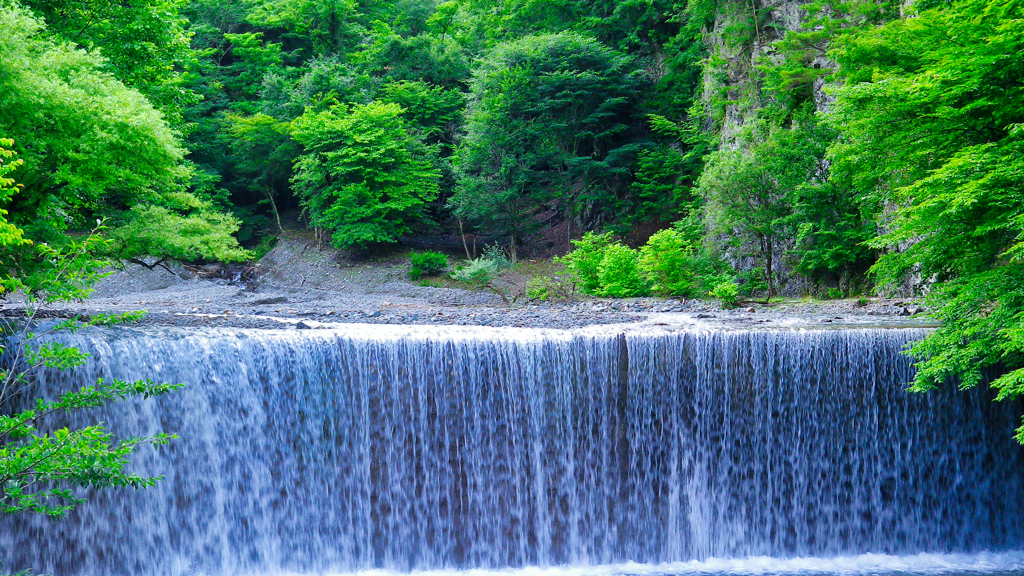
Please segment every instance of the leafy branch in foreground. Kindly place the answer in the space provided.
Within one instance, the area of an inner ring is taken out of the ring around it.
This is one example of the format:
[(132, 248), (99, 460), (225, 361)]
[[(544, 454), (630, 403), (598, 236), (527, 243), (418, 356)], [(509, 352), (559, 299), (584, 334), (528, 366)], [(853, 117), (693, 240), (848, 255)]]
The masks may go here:
[[(842, 40), (835, 54), (842, 70), (866, 72), (847, 74), (848, 85), (841, 90), (827, 120), (843, 135), (830, 150), (834, 178), (844, 178), (871, 201), (896, 207), (886, 226), (886, 233), (874, 241), (872, 247), (888, 251), (872, 269), (884, 286), (898, 287), (915, 274), (933, 287), (927, 299), (942, 326), (910, 350), (920, 360), (913, 390), (929, 390), (957, 376), (962, 387), (974, 387), (997, 375), (991, 383), (1001, 400), (1024, 396), (1024, 105), (1024, 0), (961, 0)], [(1024, 444), (1024, 425), (1017, 430), (1017, 439)]]
[[(80, 489), (117, 487), (138, 489), (152, 486), (161, 478), (143, 476), (126, 471), (129, 456), (141, 445), (165, 445), (175, 436), (163, 433), (141, 438), (116, 438), (100, 423), (74, 429), (67, 427), (45, 427), (56, 417), (134, 397), (149, 398), (175, 390), (181, 386), (142, 381), (100, 380), (95, 384), (61, 394), (55, 399), (41, 399), (27, 403), (19, 397), (31, 391), (41, 370), (71, 371), (87, 362), (88, 354), (52, 338), (57, 333), (139, 319), (141, 313), (101, 314), (88, 319), (77, 318), (52, 323), (38, 332), (40, 314), (48, 304), (87, 299), (94, 284), (105, 275), (106, 262), (92, 255), (106, 247), (106, 242), (98, 236), (101, 224), (83, 239), (57, 248), (27, 241), (22, 231), (4, 219), (5, 212), (0, 213), (0, 260), (0, 285), (5, 293), (21, 291), (25, 298), (24, 317), (2, 319), (0, 326), (0, 511), (7, 513), (30, 512), (60, 518), (84, 501)], [(9, 179), (0, 179), (0, 203), (6, 202), (20, 189)], [(11, 159), (10, 140), (0, 140), (0, 158)], [(0, 178), (10, 172), (0, 162)]]
[(11, 416), (0, 416), (0, 510), (6, 513), (33, 512), (58, 517), (63, 516), (84, 500), (68, 487), (97, 488), (117, 487), (146, 488), (155, 485), (160, 477), (145, 477), (125, 471), (129, 455), (138, 447), (145, 444), (164, 445), (176, 436), (161, 433), (147, 438), (130, 438), (118, 441), (99, 424), (75, 430), (64, 428), (40, 435), (37, 426), (39, 422), (52, 414), (102, 406), (108, 402), (122, 400), (133, 396), (152, 397), (178, 389), (180, 385), (156, 384), (148, 380), (133, 382), (100, 380), (95, 386), (88, 386), (76, 392), (67, 392), (54, 401), (37, 400), (36, 407)]

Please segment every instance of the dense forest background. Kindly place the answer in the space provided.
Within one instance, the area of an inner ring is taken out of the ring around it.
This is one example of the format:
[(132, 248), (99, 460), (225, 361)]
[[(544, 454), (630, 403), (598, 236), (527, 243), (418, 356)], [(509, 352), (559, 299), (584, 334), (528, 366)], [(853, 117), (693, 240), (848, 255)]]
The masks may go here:
[[(659, 229), (675, 226), (696, 249), (721, 257), (735, 268), (746, 291), (821, 292), (831, 288), (858, 293), (871, 285), (865, 273), (889, 247), (903, 248), (918, 232), (891, 224), (911, 184), (923, 180), (966, 144), (994, 143), (1008, 138), (1020, 114), (1011, 51), (979, 71), (977, 62), (941, 71), (942, 60), (980, 48), (1021, 10), (1014, 2), (727, 0), (404, 0), (393, 2), (342, 0), (92, 0), (7, 2), (3, 15), (0, 136), (11, 138), (24, 164), (14, 178), (25, 186), (10, 202), (11, 221), (36, 239), (54, 242), (104, 216), (120, 256), (234, 260), (248, 256), (232, 239), (252, 249), (281, 229), (281, 213), (301, 212), (302, 222), (329, 235), (338, 247), (372, 247), (426, 235), (472, 237), (472, 245), (499, 244), (511, 255), (563, 253), (587, 231), (609, 231), (636, 247)], [(883, 267), (891, 284), (921, 277), (906, 274), (918, 261)], [(954, 93), (926, 85), (940, 71)]]
[[(0, 261), (4, 278), (25, 282), (51, 262), (48, 253), (100, 224), (106, 256), (149, 263), (162, 259), (238, 261), (258, 256), (292, 217), (340, 247), (362, 249), (431, 238), (473, 259), (483, 244), (499, 246), (512, 259), (598, 247), (626, 267), (645, 254), (675, 253), (683, 264), (751, 294), (925, 292), (944, 328), (920, 345), (923, 386), (957, 372), (977, 384), (984, 368), (1024, 366), (1024, 0), (1014, 0), (213, 0), (0, 0)], [(996, 382), (1009, 396), (1024, 389), (1024, 370)], [(568, 264), (584, 270), (583, 256)]]

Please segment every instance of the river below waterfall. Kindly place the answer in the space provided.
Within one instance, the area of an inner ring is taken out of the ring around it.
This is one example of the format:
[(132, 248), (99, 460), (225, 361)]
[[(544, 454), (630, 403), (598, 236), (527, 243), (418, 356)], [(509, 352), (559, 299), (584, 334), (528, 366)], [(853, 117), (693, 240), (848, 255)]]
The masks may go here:
[(919, 329), (777, 330), (635, 330), (599, 327), (576, 331), (350, 325), (321, 331), (97, 329), (64, 337), (93, 356), (75, 375), (43, 373), (38, 394), (46, 396), (104, 377), (182, 382), (186, 388), (169, 396), (108, 407), (77, 422), (102, 420), (123, 436), (173, 431), (182, 437), (166, 449), (141, 451), (133, 463), (139, 472), (167, 476), (152, 490), (99, 492), (61, 523), (23, 516), (0, 519), (0, 570), (26, 569), (68, 576), (161, 575), (393, 574), (398, 573), (551, 576), (690, 574), (1023, 574), (1024, 551), (1024, 452), (1011, 438), (1022, 408), (1019, 402), (994, 403), (985, 389), (909, 394), (903, 390), (914, 369), (900, 350), (926, 333)]

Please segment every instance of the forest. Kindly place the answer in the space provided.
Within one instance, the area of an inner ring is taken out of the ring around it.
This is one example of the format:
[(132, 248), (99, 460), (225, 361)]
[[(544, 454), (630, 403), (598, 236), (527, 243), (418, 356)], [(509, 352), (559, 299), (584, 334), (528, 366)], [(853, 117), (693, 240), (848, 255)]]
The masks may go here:
[(994, 384), (1008, 398), (1024, 389), (1024, 0), (395, 0), (0, 0), (0, 274), (5, 292), (31, 288), (53, 273), (54, 256), (88, 239), (88, 257), (145, 263), (253, 260), (266, 252), (291, 217), (340, 248), (369, 252), (430, 237), (473, 260), (487, 244), (510, 258), (560, 255), (585, 292), (604, 296), (665, 295), (730, 299), (800, 293), (834, 297), (892, 292), (921, 295), (943, 327), (913, 349), (922, 360), (916, 386), (924, 390), (956, 374), (970, 387), (999, 372)]

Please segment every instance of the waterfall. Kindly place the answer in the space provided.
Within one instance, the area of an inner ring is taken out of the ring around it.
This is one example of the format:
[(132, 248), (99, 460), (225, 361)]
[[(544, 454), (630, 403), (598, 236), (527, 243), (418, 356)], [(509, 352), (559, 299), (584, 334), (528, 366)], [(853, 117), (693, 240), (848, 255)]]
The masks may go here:
[(994, 403), (988, 390), (905, 393), (914, 368), (900, 350), (925, 334), (918, 330), (740, 331), (537, 330), (354, 326), (320, 331), (94, 330), (64, 337), (93, 356), (74, 375), (43, 373), (37, 395), (48, 396), (103, 376), (185, 383), (185, 389), (163, 397), (114, 405), (75, 419), (105, 421), (118, 434), (141, 435), (171, 430), (182, 437), (167, 448), (141, 450), (133, 469), (166, 477), (154, 490), (98, 492), (63, 522), (23, 516), (0, 519), (1, 567), (83, 576), (208, 574), (213, 575), (346, 572), (377, 568), (401, 571), (437, 569), (678, 562), (711, 558), (841, 556), (871, 553), (901, 555), (1011, 550), (1024, 548), (1024, 452), (1012, 440), (1020, 403)]

